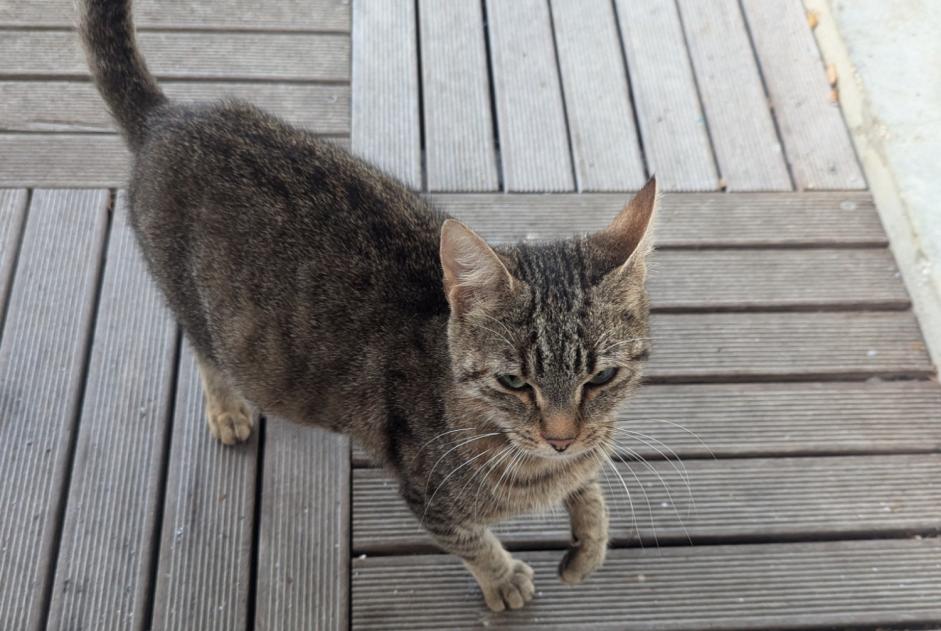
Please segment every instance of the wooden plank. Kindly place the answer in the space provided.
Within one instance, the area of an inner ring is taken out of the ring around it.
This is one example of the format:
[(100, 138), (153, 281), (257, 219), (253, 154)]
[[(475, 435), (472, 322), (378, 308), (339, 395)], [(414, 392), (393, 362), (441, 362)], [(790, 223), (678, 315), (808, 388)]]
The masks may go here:
[(610, 550), (605, 566), (584, 585), (574, 588), (561, 584), (557, 577), (558, 551), (519, 554), (536, 569), (537, 597), (522, 610), (488, 614), (476, 585), (458, 559), (443, 555), (372, 558), (354, 561), (352, 625), (358, 629), (407, 630), (476, 628), (482, 624), (514, 629), (535, 625), (542, 629), (611, 628), (626, 630), (672, 630), (793, 628), (932, 623), (941, 622), (941, 542), (937, 539), (755, 545), (678, 547), (655, 550)]
[(422, 69), (423, 105), (426, 145), (428, 189), (434, 191), (494, 191), (499, 189), (482, 11), (482, 5), (476, 2), (450, 3), (421, 0), (419, 5)]
[[(158, 79), (210, 79), (284, 81), (350, 81), (350, 39), (348, 35), (330, 34), (207, 32), (141, 32), (138, 37), (140, 48), (150, 70)], [(88, 78), (88, 66), (78, 35), (73, 31), (41, 31), (25, 30), (6, 32), (0, 42), (0, 57), (10, 61), (0, 71), (0, 76), (11, 78)], [(209, 6), (216, 8), (219, 3), (215, 0)], [(134, 3), (135, 14), (141, 3)]]
[(58, 545), (60, 508), (67, 481), (77, 414), (81, 400), (86, 356), (93, 318), (101, 255), (107, 224), (108, 191), (37, 190), (33, 193), (0, 347), (0, 474), (0, 507), (0, 567), (4, 567), (0, 591), (0, 629), (33, 629), (41, 626), (47, 586)]
[[(177, 0), (168, 3), (161, 0), (141, 0), (134, 3), (134, 20), (138, 28), (178, 29), (274, 30), (281, 31), (314, 30), (348, 32), (350, 27), (349, 0), (282, 0), (278, 2), (260, 3), (249, 0), (215, 0), (208, 2), (197, 0)], [(0, 26), (30, 26), (72, 28), (76, 22), (75, 5), (71, 0), (36, 0), (27, 3), (7, 2), (0, 4)]]
[(25, 214), (28, 195), (25, 189), (0, 189), (0, 339), (2, 339), (3, 317), (13, 278)]
[(486, 6), (496, 107), (505, 189), (510, 192), (571, 191), (574, 185), (564, 107), (557, 66), (549, 8), (544, 0), (487, 0)]
[(150, 278), (128, 223), (125, 195), (120, 195), (114, 212), (99, 308), (90, 360), (57, 566), (48, 627), (66, 629), (145, 628), (150, 621), (143, 618), (150, 593), (151, 551), (158, 532), (157, 517), (162, 484), (162, 465), (169, 426), (177, 332), (163, 297)]
[(630, 99), (625, 66), (612, 5), (608, 0), (552, 0), (551, 9), (571, 140), (578, 191), (593, 191), (638, 190), (644, 183), (646, 176)]
[(702, 113), (677, 9), (674, 3), (655, 0), (617, 0), (616, 7), (648, 169), (655, 176), (664, 191), (699, 191), (718, 190), (719, 183), (704, 117)]
[[(623, 429), (653, 437), (649, 445), (635, 444), (631, 448), (645, 458), (658, 458), (664, 444), (682, 457), (763, 457), (779, 455), (898, 453), (929, 453), (941, 449), (941, 423), (937, 423), (937, 410), (941, 409), (941, 386), (932, 381), (692, 384), (644, 386), (624, 404), (617, 417)], [(354, 452), (354, 464), (365, 467), (372, 464), (365, 452), (357, 448)]]
[(259, 536), (257, 600), (255, 629), (347, 629), (349, 608), (350, 450), (348, 437), (270, 417), (266, 425), (262, 499)]
[[(160, 85), (171, 99), (189, 102), (206, 102), (228, 97), (238, 98), (252, 103), (296, 125), (320, 134), (348, 135), (350, 130), (350, 90), (348, 86), (284, 84), (280, 83), (204, 83), (163, 81)], [(92, 83), (70, 81), (0, 81), (0, 131), (111, 132), (116, 128), (103, 102)]]
[(730, 191), (788, 190), (792, 188), (781, 144), (778, 139), (745, 24), (738, 3), (725, 0), (679, 0), (679, 7), (690, 53), (712, 138), (720, 173)]
[[(941, 455), (857, 457), (696, 460), (683, 464), (661, 461), (645, 466), (638, 462), (616, 463), (616, 468), (624, 483), (609, 468), (601, 478), (611, 518), (610, 539), (614, 546), (759, 541), (770, 539), (811, 539), (859, 536), (891, 536), (936, 532), (941, 525), (941, 485), (935, 484), (941, 474)], [(437, 552), (437, 547), (397, 493), (397, 484), (379, 469), (356, 469), (353, 490), (353, 554)], [(494, 532), (510, 548), (565, 548), (570, 542), (569, 518), (561, 506), (540, 515), (524, 515), (495, 525)], [(476, 484), (471, 484), (466, 493), (474, 495)]]
[(226, 447), (215, 441), (208, 432), (204, 415), (202, 391), (192, 353), (184, 343), (179, 370), (157, 575), (152, 629), (189, 628), (226, 630), (247, 627), (249, 585), (253, 530), (257, 451), (257, 430), (247, 442), (235, 447)]
[(865, 189), (866, 183), (858, 163), (837, 102), (833, 101), (815, 40), (808, 26), (802, 3), (792, 2), (770, 2), (743, 0), (743, 5), (757, 55), (760, 62), (791, 169), (798, 189)]
[[(887, 239), (871, 197), (866, 193), (828, 193), (671, 194), (662, 196), (655, 233), (656, 247), (719, 247), (760, 246), (779, 247), (836, 245), (840, 246), (887, 245)], [(437, 207), (465, 221), (487, 239), (498, 242), (563, 238), (575, 234), (601, 230), (613, 219), (629, 198), (629, 194), (581, 194), (577, 195), (435, 195), (430, 198)]]
[(414, 189), (422, 189), (422, 166), (421, 123), (419, 115), (419, 86), (415, 2), (382, 2), (378, 0), (353, 0), (352, 67), (352, 148), (355, 153)]

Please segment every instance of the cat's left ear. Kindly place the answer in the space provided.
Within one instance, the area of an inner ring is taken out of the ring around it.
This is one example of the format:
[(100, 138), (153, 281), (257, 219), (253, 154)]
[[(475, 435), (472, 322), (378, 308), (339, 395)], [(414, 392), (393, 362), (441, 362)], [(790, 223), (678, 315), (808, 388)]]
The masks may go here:
[(513, 291), (515, 281), (498, 255), (480, 236), (459, 221), (447, 219), (442, 226), (440, 240), (440, 255), (444, 279), (444, 290), (453, 314), (460, 316), (475, 307), (484, 307), (508, 295)]
[(626, 205), (606, 229), (589, 237), (589, 240), (613, 265), (618, 276), (629, 274), (635, 280), (643, 280), (646, 271), (645, 260), (653, 245), (653, 220), (659, 199), (659, 192), (655, 176), (651, 178), (645, 185)]

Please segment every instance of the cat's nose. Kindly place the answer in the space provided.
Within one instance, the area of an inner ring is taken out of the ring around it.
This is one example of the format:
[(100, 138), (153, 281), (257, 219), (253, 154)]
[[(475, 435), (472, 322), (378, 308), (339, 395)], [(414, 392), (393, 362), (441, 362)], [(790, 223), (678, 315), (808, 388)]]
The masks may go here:
[(575, 442), (575, 438), (555, 438), (543, 435), (544, 440), (553, 447), (556, 451), (561, 453), (566, 450), (569, 446)]

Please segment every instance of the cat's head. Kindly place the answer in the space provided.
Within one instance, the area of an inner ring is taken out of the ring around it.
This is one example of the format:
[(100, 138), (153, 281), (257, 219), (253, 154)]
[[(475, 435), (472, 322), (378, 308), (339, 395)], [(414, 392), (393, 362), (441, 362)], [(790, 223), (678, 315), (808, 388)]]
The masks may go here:
[(463, 224), (449, 219), (442, 228), (441, 251), (445, 290), (451, 309), (448, 337), (455, 387), (463, 409), (493, 431), (502, 431), (517, 447), (540, 457), (566, 459), (612, 445), (615, 410), (640, 381), (642, 364), (649, 347), (648, 333), (649, 307), (645, 286), (646, 258), (651, 246), (651, 223), (657, 200), (656, 182), (652, 179), (626, 206), (605, 230), (587, 237), (539, 244), (522, 244), (493, 248)]

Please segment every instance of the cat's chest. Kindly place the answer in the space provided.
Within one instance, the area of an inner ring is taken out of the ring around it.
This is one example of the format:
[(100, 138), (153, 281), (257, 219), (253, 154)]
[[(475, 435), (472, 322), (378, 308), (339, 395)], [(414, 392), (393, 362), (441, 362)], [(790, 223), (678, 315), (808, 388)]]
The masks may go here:
[(558, 505), (570, 494), (592, 479), (597, 470), (597, 466), (590, 464), (561, 471), (527, 476), (523, 474), (499, 476), (489, 486), (486, 493), (489, 506), (488, 519), (499, 520), (516, 515), (542, 512)]

